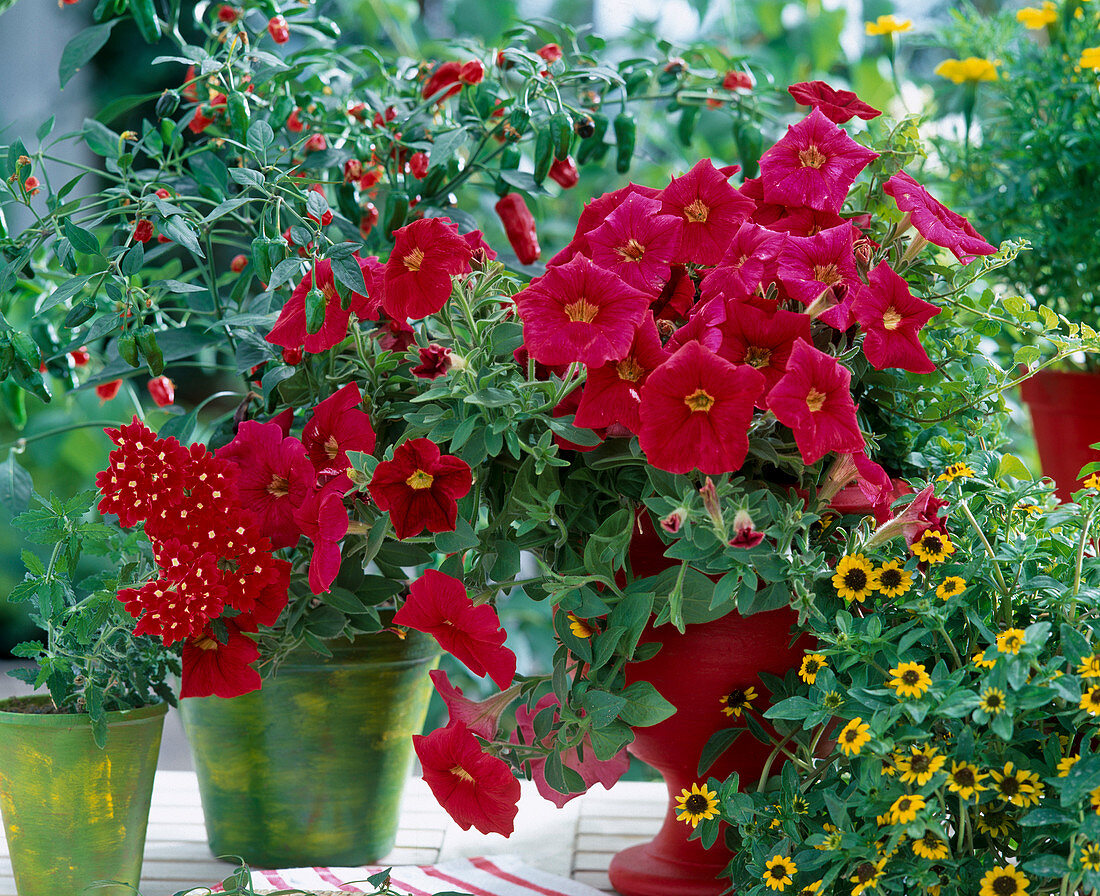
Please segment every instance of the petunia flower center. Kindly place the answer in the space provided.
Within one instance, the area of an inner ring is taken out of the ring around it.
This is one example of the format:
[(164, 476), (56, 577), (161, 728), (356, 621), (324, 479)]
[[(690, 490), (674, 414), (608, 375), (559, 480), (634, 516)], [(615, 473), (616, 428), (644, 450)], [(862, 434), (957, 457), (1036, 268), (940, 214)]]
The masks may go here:
[(771, 349), (759, 346), (751, 345), (746, 350), (743, 362), (757, 369), (769, 367), (772, 353)]
[(616, 251), (626, 260), (636, 262), (641, 260), (645, 252), (645, 248), (637, 239), (631, 238), (622, 246), (618, 247)]
[(421, 469), (417, 469), (405, 480), (408, 487), (414, 490), (423, 490), (431, 488), (434, 481), (433, 475)]
[(599, 310), (599, 306), (588, 301), (584, 296), (571, 303), (565, 305), (564, 311), (568, 319), (573, 322), (592, 323), (595, 319)]
[(883, 325), (886, 330), (892, 331), (897, 329), (903, 319), (901, 313), (893, 306), (889, 306), (883, 316)]
[(620, 361), (616, 365), (616, 371), (621, 380), (631, 382), (636, 382), (641, 378), (645, 371), (635, 358), (629, 357)]
[(287, 478), (274, 473), (266, 489), (269, 494), (277, 498), (286, 497), (289, 493), (289, 484)]
[(806, 397), (807, 406), (811, 413), (816, 413), (821, 411), (825, 403), (826, 395), (815, 388), (811, 388)]
[(460, 765), (454, 765), (449, 771), (461, 780), (468, 783), (474, 783), (474, 777)]
[(697, 198), (684, 207), (684, 216), (689, 222), (696, 223), (705, 223), (709, 218), (710, 208), (701, 198)]
[(423, 264), (425, 259), (425, 253), (421, 248), (415, 247), (407, 254), (402, 258), (402, 262), (407, 269), (412, 272), (418, 272)]
[(324, 444), (324, 451), (327, 457), (331, 460), (335, 460), (339, 453), (339, 445), (335, 435), (330, 435)]
[(833, 286), (842, 281), (841, 274), (835, 264), (831, 263), (823, 265), (815, 265), (813, 269), (814, 280), (825, 284), (828, 286)]
[(194, 646), (203, 650), (216, 650), (219, 645), (214, 639), (206, 635), (194, 640)]
[(714, 406), (715, 398), (701, 388), (700, 388), (684, 398), (684, 402), (692, 412), (708, 412)]
[(805, 149), (799, 151), (798, 156), (802, 166), (816, 169), (820, 169), (827, 162), (827, 157), (816, 145), (812, 144)]

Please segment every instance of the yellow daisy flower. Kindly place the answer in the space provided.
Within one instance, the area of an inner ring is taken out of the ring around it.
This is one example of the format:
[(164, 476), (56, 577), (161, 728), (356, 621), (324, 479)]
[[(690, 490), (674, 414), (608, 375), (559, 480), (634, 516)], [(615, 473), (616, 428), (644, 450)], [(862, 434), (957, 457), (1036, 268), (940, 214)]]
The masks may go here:
[(855, 717), (842, 729), (838, 737), (839, 744), (844, 753), (849, 756), (858, 754), (862, 748), (871, 738), (868, 724), (862, 722), (861, 717)]
[(978, 823), (979, 831), (994, 837), (1001, 837), (1009, 835), (1015, 827), (1014, 821), (1004, 810), (985, 812), (979, 816)]
[(1002, 653), (1014, 655), (1018, 654), (1021, 648), (1025, 643), (1025, 632), (1017, 628), (1011, 628), (996, 635), (996, 646), (998, 651)]
[(841, 834), (835, 831), (828, 833), (822, 843), (814, 848), (821, 851), (835, 851), (840, 849), (841, 843)]
[(1077, 669), (1077, 674), (1085, 678), (1096, 678), (1100, 677), (1100, 656), (1095, 654), (1083, 658)]
[(1100, 816), (1100, 786), (1099, 786), (1090, 791), (1090, 807)]
[(832, 580), (838, 596), (850, 602), (855, 601), (862, 603), (872, 592), (873, 565), (861, 554), (843, 556), (838, 564)]
[(910, 795), (906, 794), (894, 801), (888, 812), (890, 823), (896, 825), (906, 824), (915, 819), (919, 811), (927, 806), (924, 798), (918, 795)]
[(1080, 700), (1080, 708), (1084, 709), (1091, 715), (1100, 715), (1100, 686), (1093, 686), (1087, 690)]
[(996, 659), (987, 659), (985, 656), (985, 651), (974, 654), (972, 660), (977, 667), (988, 669), (993, 668), (996, 664)]
[(690, 790), (684, 788), (676, 799), (677, 820), (683, 821), (694, 830), (700, 820), (710, 820), (717, 815), (718, 805), (717, 792), (710, 790), (706, 784), (693, 783)]
[(965, 60), (953, 59), (944, 60), (934, 69), (934, 73), (946, 78), (956, 84), (971, 83), (997, 80), (998, 76), (996, 68), (999, 62), (977, 57), (969, 57)]
[(967, 464), (963, 462), (959, 462), (950, 465), (937, 477), (937, 481), (950, 482), (960, 478), (973, 478), (976, 474), (974, 470)]
[(912, 24), (911, 20), (898, 18), (893, 15), (881, 15), (873, 22), (865, 22), (866, 34), (870, 36), (891, 35), (895, 33), (910, 31)]
[(883, 875), (887, 858), (883, 858), (874, 863), (868, 862), (861, 863), (856, 869), (854, 875), (847, 879), (853, 884), (852, 896), (860, 896), (865, 890), (875, 888)]
[(591, 638), (595, 630), (585, 621), (576, 616), (573, 612), (568, 612), (567, 617), (571, 633), (578, 638), (583, 639)]
[(1027, 896), (1027, 888), (1030, 882), (1028, 877), (1010, 864), (995, 867), (982, 876), (979, 896)]
[(1073, 755), (1064, 758), (1059, 761), (1057, 765), (1058, 775), (1059, 778), (1067, 777), (1073, 767), (1080, 759), (1080, 755)]
[(934, 564), (941, 562), (951, 554), (955, 552), (955, 547), (947, 534), (928, 529), (910, 546), (910, 550), (922, 561)]
[(911, 843), (912, 850), (917, 856), (934, 861), (946, 858), (949, 853), (948, 844), (936, 834), (927, 830), (921, 837)]
[(1085, 870), (1092, 871), (1100, 871), (1100, 845), (1089, 843), (1082, 850), (1080, 856), (1080, 861)]
[(932, 681), (923, 664), (912, 662), (904, 662), (889, 671), (892, 677), (888, 682), (889, 687), (893, 688), (899, 698), (919, 698), (928, 690)]
[(901, 781), (907, 784), (926, 785), (942, 768), (946, 762), (946, 757), (938, 752), (936, 748), (928, 745), (919, 747), (913, 746), (911, 755), (900, 757), (897, 762)]
[(812, 685), (815, 683), (817, 673), (829, 665), (825, 656), (817, 653), (813, 653), (805, 656), (802, 661), (798, 674), (801, 679), (806, 683)]
[(893, 560), (885, 563), (873, 573), (871, 587), (888, 597), (897, 597), (905, 594), (910, 590), (912, 583), (912, 574), (903, 568), (899, 561)]
[(1038, 803), (1043, 793), (1045, 786), (1039, 779), (1036, 773), (1014, 768), (1014, 763), (1010, 761), (1004, 767), (1003, 771), (992, 770), (990, 774), (994, 783), (994, 788), (1004, 800), (1017, 806), (1024, 807)]
[[(1095, 472), (1086, 477), (1082, 482), (1083, 487), (1089, 488), (1100, 489), (1100, 472)], [(1100, 47), (1095, 48), (1087, 48), (1083, 54), (1095, 54), (1100, 55)]]
[(722, 712), (727, 716), (740, 718), (743, 709), (749, 709), (753, 700), (758, 696), (753, 687), (743, 689), (734, 689), (718, 700), (724, 705)]
[(842, 695), (836, 691), (828, 691), (823, 695), (821, 704), (822, 709), (834, 712), (843, 707), (845, 701)]
[(967, 586), (965, 580), (958, 576), (948, 576), (941, 582), (936, 591), (936, 595), (943, 600), (948, 600), (949, 598), (961, 593)]
[(781, 855), (776, 855), (766, 862), (766, 869), (763, 875), (763, 881), (771, 889), (781, 892), (793, 882), (793, 878), (797, 871), (797, 864), (791, 859)]
[(1036, 504), (1024, 502), (1017, 505), (1012, 509), (1025, 513), (1030, 516), (1033, 516), (1041, 513), (1043, 509), (1042, 507)]
[(1003, 711), (1005, 704), (1005, 693), (996, 687), (989, 687), (981, 694), (979, 708), (991, 715), (996, 715)]
[(1049, 0), (1045, 0), (1041, 9), (1029, 7), (1017, 11), (1016, 17), (1028, 30), (1039, 30), (1056, 21), (1058, 16), (1055, 4)]
[[(1100, 69), (1100, 47), (1084, 48), (1078, 64), (1080, 68), (1095, 70)], [(1088, 480), (1095, 480), (1099, 478), (1097, 474), (1093, 474), (1085, 480), (1085, 486), (1094, 488), (1098, 487), (1096, 483)]]
[(968, 800), (987, 789), (980, 783), (988, 774), (980, 772), (977, 766), (971, 763), (964, 762), (960, 763), (953, 760), (952, 767), (947, 780), (948, 789), (952, 792), (959, 794), (961, 799)]
[(822, 881), (821, 879), (802, 888), (798, 891), (792, 894), (792, 896), (815, 896), (818, 894)]

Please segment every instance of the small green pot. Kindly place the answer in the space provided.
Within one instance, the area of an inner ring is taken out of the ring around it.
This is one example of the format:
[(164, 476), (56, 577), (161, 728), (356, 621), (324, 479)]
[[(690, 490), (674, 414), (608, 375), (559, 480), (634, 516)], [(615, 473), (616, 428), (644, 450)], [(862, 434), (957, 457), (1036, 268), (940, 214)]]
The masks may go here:
[(94, 889), (95, 896), (133, 896), (140, 879), (153, 783), (167, 706), (163, 703), (108, 714), (108, 738), (103, 751), (94, 744), (89, 717), (83, 714), (31, 714), (4, 710), (0, 702), (0, 802), (18, 896), (53, 896), (82, 893), (91, 883), (104, 879), (128, 884)]
[(181, 699), (181, 713), (195, 761), (210, 847), (216, 856), (237, 856), (257, 868), (370, 864), (388, 853), (395, 843), (401, 796), (413, 756), (411, 736), (421, 732), (432, 690), (428, 672), (438, 664), (439, 648), (432, 638), (411, 630), (403, 641), (389, 631), (334, 645), (331, 659), (307, 651), (289, 656), (258, 691), (231, 699), (212, 697)]

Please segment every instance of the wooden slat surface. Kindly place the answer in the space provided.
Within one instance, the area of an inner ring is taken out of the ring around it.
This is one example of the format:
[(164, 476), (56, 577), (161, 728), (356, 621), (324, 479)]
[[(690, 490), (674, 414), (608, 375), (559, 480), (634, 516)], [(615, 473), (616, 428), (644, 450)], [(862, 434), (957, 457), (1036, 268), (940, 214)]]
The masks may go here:
[[(427, 864), (475, 855), (515, 854), (531, 865), (572, 878), (611, 893), (607, 875), (608, 862), (619, 849), (649, 840), (659, 827), (665, 811), (665, 787), (656, 783), (621, 783), (609, 792), (598, 787), (559, 810), (539, 797), (532, 786), (524, 782), (515, 834), (510, 838), (461, 831), (440, 808), (421, 779), (412, 779), (406, 789), (395, 850), (381, 864)], [(141, 888), (142, 896), (165, 896), (194, 887), (215, 884), (233, 870), (234, 864), (217, 860), (207, 846), (196, 779), (192, 772), (158, 771), (155, 782)], [(6, 842), (0, 839), (0, 896), (17, 896)]]

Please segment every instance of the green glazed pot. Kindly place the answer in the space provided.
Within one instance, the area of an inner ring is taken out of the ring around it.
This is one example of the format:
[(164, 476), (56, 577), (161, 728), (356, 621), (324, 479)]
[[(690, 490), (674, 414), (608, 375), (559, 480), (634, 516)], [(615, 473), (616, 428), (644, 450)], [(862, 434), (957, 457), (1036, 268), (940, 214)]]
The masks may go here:
[(133, 896), (139, 883), (155, 772), (167, 705), (161, 704), (108, 713), (109, 734), (103, 751), (94, 744), (89, 718), (83, 714), (34, 714), (6, 711), (0, 702), (0, 802), (18, 896), (51, 896), (79, 894), (95, 881), (110, 880), (128, 884), (92, 889), (94, 896)]
[(421, 732), (432, 690), (428, 672), (438, 664), (439, 649), (434, 639), (411, 630), (404, 641), (387, 631), (350, 642), (333, 642), (331, 659), (310, 652), (289, 655), (258, 691), (231, 699), (212, 697), (181, 699), (181, 714), (194, 757), (210, 847), (216, 856), (238, 856), (251, 865), (266, 868), (370, 864), (388, 853), (394, 845), (401, 797), (413, 755), (411, 736)]

